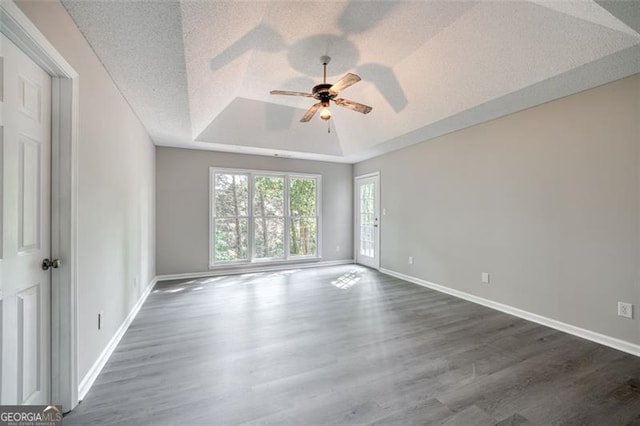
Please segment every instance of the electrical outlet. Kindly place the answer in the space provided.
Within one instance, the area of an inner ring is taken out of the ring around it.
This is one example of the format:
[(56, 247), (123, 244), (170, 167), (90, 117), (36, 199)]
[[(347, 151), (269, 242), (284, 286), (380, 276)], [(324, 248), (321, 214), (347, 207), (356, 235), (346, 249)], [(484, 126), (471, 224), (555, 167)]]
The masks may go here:
[(338, 244), (336, 247), (336, 252), (340, 252), (340, 247)]
[(98, 330), (101, 330), (103, 324), (104, 318), (104, 312), (102, 311), (98, 313)]
[(627, 318), (633, 318), (633, 304), (624, 302), (618, 302), (618, 316), (624, 317)]
[(408, 262), (409, 264), (413, 264), (414, 263), (414, 259), (413, 256), (409, 256), (408, 258)]
[(487, 284), (490, 282), (490, 277), (488, 272), (482, 272), (481, 277), (481, 282)]

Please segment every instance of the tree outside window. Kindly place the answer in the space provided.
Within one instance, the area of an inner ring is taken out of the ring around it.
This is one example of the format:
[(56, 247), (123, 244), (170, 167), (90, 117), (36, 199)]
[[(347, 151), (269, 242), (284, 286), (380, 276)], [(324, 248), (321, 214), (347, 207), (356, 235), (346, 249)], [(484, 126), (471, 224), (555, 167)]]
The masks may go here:
[(317, 251), (317, 233), (316, 182), (316, 178), (292, 177), (290, 180), (289, 200), (290, 198), (290, 254), (294, 256), (308, 256), (315, 255)]
[(255, 173), (243, 170), (235, 171), (212, 169), (212, 227), (211, 232), (212, 264), (260, 261), (274, 261), (305, 257), (318, 257), (318, 201), (319, 177), (308, 175), (291, 175), (274, 172)]
[(285, 253), (285, 222), (284, 211), (285, 207), (284, 198), (284, 176), (255, 176), (254, 181), (254, 226), (255, 258), (283, 258)]
[(247, 239), (248, 223), (248, 176), (240, 174), (220, 174), (216, 173), (214, 186), (215, 200), (214, 208), (215, 214), (215, 261), (235, 261), (248, 259), (248, 243)]

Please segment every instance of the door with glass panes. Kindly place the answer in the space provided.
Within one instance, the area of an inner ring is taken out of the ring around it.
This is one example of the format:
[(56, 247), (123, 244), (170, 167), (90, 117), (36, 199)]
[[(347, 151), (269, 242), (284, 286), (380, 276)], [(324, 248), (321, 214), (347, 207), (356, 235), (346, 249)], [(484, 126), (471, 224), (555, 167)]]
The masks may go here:
[(357, 177), (355, 181), (356, 199), (355, 207), (356, 243), (356, 263), (375, 268), (379, 268), (379, 251), (380, 241), (379, 212), (380, 208), (379, 191), (379, 174), (375, 174)]

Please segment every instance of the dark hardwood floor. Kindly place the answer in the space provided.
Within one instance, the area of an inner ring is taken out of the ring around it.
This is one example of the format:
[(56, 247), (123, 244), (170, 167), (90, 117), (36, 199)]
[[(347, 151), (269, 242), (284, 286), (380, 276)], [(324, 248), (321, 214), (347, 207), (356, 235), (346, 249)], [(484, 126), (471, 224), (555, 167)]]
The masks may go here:
[(161, 425), (230, 424), (371, 424), (514, 425), (584, 424), (603, 425), (640, 424), (640, 358), (354, 265), (252, 274), (157, 284), (84, 401), (64, 419), (65, 424), (157, 424)]

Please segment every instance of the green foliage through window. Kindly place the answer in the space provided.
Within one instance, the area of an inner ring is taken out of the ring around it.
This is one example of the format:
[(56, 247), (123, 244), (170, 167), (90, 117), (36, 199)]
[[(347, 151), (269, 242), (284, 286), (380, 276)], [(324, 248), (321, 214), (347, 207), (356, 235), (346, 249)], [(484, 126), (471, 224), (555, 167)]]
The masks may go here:
[(285, 253), (284, 232), (284, 176), (256, 176), (254, 179), (254, 202), (253, 206), (254, 222), (255, 258), (283, 258)]
[(291, 214), (290, 221), (290, 254), (302, 256), (315, 255), (317, 251), (316, 237), (317, 233), (316, 208), (316, 179), (295, 177), (290, 179), (290, 210)]
[(215, 261), (234, 261), (248, 259), (248, 243), (247, 239), (248, 221), (248, 174), (220, 174), (216, 173), (214, 189), (215, 197)]
[(213, 237), (214, 263), (258, 260), (262, 259), (279, 260), (300, 256), (316, 256), (318, 252), (318, 178), (297, 175), (291, 176), (284, 174), (255, 174), (240, 171), (236, 172), (216, 171), (213, 175), (212, 189)]

